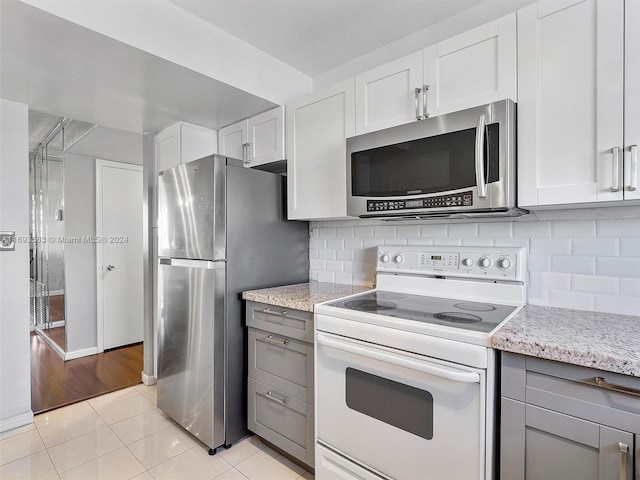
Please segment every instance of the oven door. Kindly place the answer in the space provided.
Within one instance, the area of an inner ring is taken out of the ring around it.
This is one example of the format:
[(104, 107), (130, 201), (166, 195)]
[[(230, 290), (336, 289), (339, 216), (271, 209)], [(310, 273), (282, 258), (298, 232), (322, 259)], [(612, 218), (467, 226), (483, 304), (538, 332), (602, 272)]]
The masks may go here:
[(316, 336), (316, 402), (317, 440), (372, 470), (395, 479), (435, 478), (456, 480), (470, 478), (485, 479), (485, 397), (486, 383), (484, 371), (325, 333), (318, 332)]

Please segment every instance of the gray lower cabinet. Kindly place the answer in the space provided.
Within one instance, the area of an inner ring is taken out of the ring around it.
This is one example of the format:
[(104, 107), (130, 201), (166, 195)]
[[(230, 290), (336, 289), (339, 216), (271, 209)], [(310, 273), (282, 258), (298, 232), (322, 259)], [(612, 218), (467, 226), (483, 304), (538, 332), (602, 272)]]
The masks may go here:
[(588, 480), (592, 479), (639, 480), (640, 398), (624, 389), (640, 389), (640, 379), (623, 375), (503, 352), (501, 382), (500, 477), (505, 480)]
[(247, 301), (248, 350), (248, 428), (252, 431), (311, 467), (314, 467), (313, 346), (313, 313), (295, 310)]

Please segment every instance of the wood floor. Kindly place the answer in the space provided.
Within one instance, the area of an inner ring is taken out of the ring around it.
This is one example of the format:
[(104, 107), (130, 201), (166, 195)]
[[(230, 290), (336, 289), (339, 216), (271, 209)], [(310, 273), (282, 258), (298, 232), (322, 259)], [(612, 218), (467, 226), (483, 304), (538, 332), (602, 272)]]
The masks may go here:
[(33, 413), (39, 413), (109, 392), (141, 383), (141, 373), (143, 369), (143, 347), (142, 343), (115, 349), (101, 353), (64, 362), (45, 341), (36, 334), (31, 333), (31, 400)]
[(49, 314), (51, 323), (52, 322), (65, 320), (65, 314), (64, 295), (51, 295), (49, 298)]
[(45, 331), (54, 342), (64, 350), (65, 350), (66, 341), (65, 340), (65, 326), (59, 327), (51, 328)]

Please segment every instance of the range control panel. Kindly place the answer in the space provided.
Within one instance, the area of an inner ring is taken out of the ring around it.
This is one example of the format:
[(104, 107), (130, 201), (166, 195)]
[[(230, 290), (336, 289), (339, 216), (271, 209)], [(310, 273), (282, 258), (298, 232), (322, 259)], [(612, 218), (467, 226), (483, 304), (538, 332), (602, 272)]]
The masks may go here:
[(367, 212), (398, 210), (424, 209), (427, 208), (441, 208), (461, 206), (473, 206), (473, 196), (471, 191), (458, 193), (407, 200), (367, 200)]
[(524, 281), (525, 269), (525, 249), (509, 247), (473, 247), (451, 246), (385, 246), (378, 246), (377, 271), (381, 273), (396, 273), (400, 274), (481, 278), (504, 279), (519, 281)]

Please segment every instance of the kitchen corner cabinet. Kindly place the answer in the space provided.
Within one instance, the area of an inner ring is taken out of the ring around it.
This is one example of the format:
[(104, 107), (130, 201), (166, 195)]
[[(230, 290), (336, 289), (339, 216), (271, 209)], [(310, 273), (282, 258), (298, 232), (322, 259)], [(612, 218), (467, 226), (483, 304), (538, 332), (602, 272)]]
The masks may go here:
[(355, 135), (355, 111), (354, 80), (352, 78), (298, 100), (287, 106), (287, 132), (286, 137), (288, 157), (287, 162), (288, 206), (288, 218), (292, 220), (337, 219), (349, 218), (346, 214), (346, 170), (347, 166), (346, 153), (346, 138)]
[(502, 352), (500, 459), (501, 478), (507, 480), (546, 480), (555, 479), (570, 480), (605, 479), (636, 480), (640, 474), (634, 471), (634, 458), (640, 458), (640, 407), (637, 396), (620, 390), (629, 389), (640, 392), (640, 378)]
[(313, 313), (247, 301), (246, 312), (248, 331), (248, 429), (310, 466), (314, 467), (314, 378)]
[(525, 208), (541, 206), (611, 202), (640, 199), (638, 189), (637, 147), (640, 142), (640, 4), (635, 0), (572, 0), (559, 2), (555, 0), (541, 0), (518, 12), (518, 187), (519, 205)]
[(251, 167), (265, 164), (285, 159), (285, 149), (284, 134), (285, 130), (284, 107), (279, 107), (226, 127), (220, 129), (218, 133), (218, 142), (220, 146), (220, 154), (242, 160), (247, 167)]
[(213, 154), (217, 153), (217, 131), (184, 122), (179, 122), (163, 130), (156, 135), (154, 140), (155, 146), (155, 153), (157, 172), (170, 168)]
[(355, 77), (356, 99), (356, 134), (361, 134), (418, 120), (507, 98), (517, 101), (517, 78), (516, 17), (514, 13), (433, 45), (423, 50), (362, 73)]

